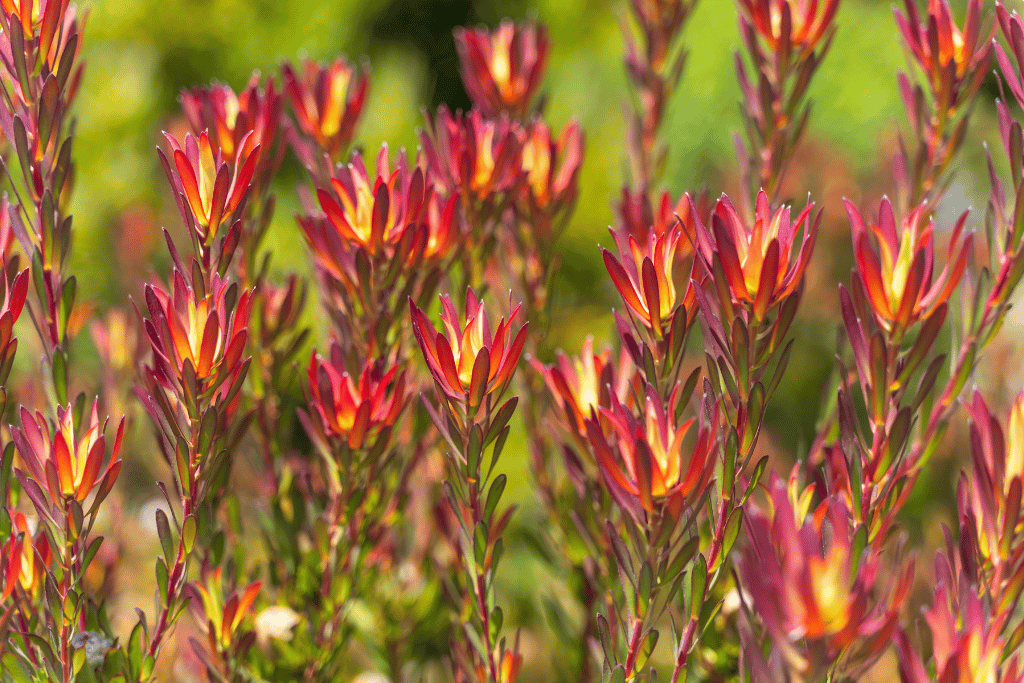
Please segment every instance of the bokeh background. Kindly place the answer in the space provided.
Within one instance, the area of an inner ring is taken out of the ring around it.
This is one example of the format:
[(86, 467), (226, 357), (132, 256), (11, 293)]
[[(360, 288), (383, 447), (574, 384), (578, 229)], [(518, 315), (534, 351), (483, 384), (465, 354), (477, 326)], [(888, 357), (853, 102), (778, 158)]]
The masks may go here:
[[(356, 146), (374, 153), (382, 143), (414, 152), (424, 107), (468, 108), (469, 101), (461, 85), (451, 29), (458, 25), (495, 25), (503, 18), (535, 17), (547, 25), (553, 41), (546, 81), (548, 121), (557, 129), (575, 117), (586, 132), (587, 146), (576, 213), (558, 248), (565, 254), (558, 279), (550, 345), (575, 353), (589, 333), (599, 345), (612, 342), (611, 308), (621, 304), (603, 268), (597, 244), (611, 245), (607, 230), (626, 171), (623, 147), (624, 109), (630, 105), (622, 59), (625, 0), (323, 0), (107, 0), (86, 4), (85, 75), (77, 106), (77, 179), (72, 206), (76, 235), (71, 269), (79, 277), (80, 293), (99, 312), (141, 295), (140, 280), (167, 270), (161, 227), (176, 231), (180, 222), (156, 153), (161, 130), (182, 131), (179, 90), (218, 79), (240, 90), (254, 70), (274, 74), (281, 62), (307, 56), (326, 61), (339, 54), (370, 63), (371, 88)], [(882, 194), (891, 190), (889, 163), (904, 116), (896, 88), (896, 72), (907, 67), (889, 1), (842, 0), (835, 41), (810, 90), (815, 108), (784, 193), (802, 207), (808, 194), (826, 212), (796, 332), (797, 347), (786, 378), (772, 406), (763, 443), (782, 469), (807, 450), (836, 350), (837, 282), (847, 282), (852, 262), (843, 196), (873, 215)], [(676, 199), (684, 190), (707, 188), (712, 197), (738, 189), (732, 138), (740, 126), (733, 58), (739, 40), (733, 0), (701, 0), (684, 33), (689, 54), (684, 77), (671, 102), (664, 133), (670, 149), (664, 185)], [(992, 101), (999, 91), (992, 77), (975, 113), (957, 177), (936, 218), (942, 234), (968, 205), (977, 208), (971, 223), (978, 230), (988, 192), (982, 143), (997, 144)], [(943, 456), (923, 477), (904, 516), (912, 537), (933, 543), (941, 537), (939, 523), (953, 520), (948, 507), (964, 455), (963, 436), (953, 429)], [(295, 186), (303, 180), (297, 162), (289, 156), (277, 181), (278, 209), (267, 240), (277, 271), (310, 272), (301, 234), (292, 218), (297, 209)], [(1018, 319), (1015, 315), (975, 380), (1001, 406), (1022, 386)], [(127, 453), (139, 463), (122, 475), (123, 534), (152, 516), (156, 456)], [(505, 568), (509, 590), (521, 610), (537, 609), (535, 562), (509, 559)], [(518, 517), (525, 524), (535, 509), (526, 462), (506, 455), (505, 466), (523, 508)], [(150, 566), (140, 563), (138, 586), (126, 579), (125, 612), (131, 620), (132, 602), (151, 610)], [(140, 412), (130, 407), (136, 435), (150, 430)], [(309, 319), (315, 325), (315, 301), (310, 298)], [(83, 348), (82, 362), (99, 362)], [(18, 361), (31, 366), (30, 353), (21, 353)], [(146, 558), (144, 542), (132, 550)]]

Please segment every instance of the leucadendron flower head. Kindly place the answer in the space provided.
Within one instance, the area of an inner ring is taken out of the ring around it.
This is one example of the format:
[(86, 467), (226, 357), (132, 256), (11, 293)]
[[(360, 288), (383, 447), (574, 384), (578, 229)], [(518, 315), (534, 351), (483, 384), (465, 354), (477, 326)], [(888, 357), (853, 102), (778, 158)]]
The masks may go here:
[(991, 606), (983, 601), (963, 575), (954, 575), (947, 558), (940, 554), (936, 561), (936, 587), (933, 605), (923, 613), (931, 636), (932, 663), (934, 670), (933, 676), (902, 628), (895, 637), (901, 683), (930, 683), (934, 681), (956, 683), (1024, 683), (1024, 671), (1016, 647), (1007, 653), (1008, 640), (1000, 632), (1006, 625), (1006, 615), (993, 615)]
[(524, 323), (514, 335), (512, 321), (521, 305), (510, 306), (511, 311), (508, 321), (502, 318), (492, 332), (487, 313), (482, 303), (471, 289), (467, 289), (463, 323), (449, 296), (441, 295), (443, 332), (437, 332), (427, 315), (410, 299), (413, 330), (436, 385), (451, 401), (464, 402), (473, 411), (487, 398), (500, 399), (512, 378), (525, 344), (528, 324)]
[[(479, 110), (452, 113), (442, 105), (435, 116), (426, 113), (427, 128), (419, 133), (429, 176), (445, 196), (460, 195), (467, 219), (485, 225), (497, 219), (504, 210), (519, 194), (527, 179), (527, 172), (523, 170), (522, 157), (525, 133), (521, 125), (505, 116), (493, 119), (485, 118)], [(478, 225), (470, 225), (472, 230), (483, 229)]]
[[(913, 563), (899, 569), (895, 583), (884, 577), (881, 555), (867, 544), (863, 533), (854, 528), (845, 500), (839, 495), (827, 498), (811, 511), (812, 489), (797, 490), (795, 481), (789, 486), (773, 471), (768, 487), (767, 507), (751, 506), (743, 516), (748, 542), (737, 564), (741, 588), (750, 598), (752, 614), (764, 625), (774, 649), (792, 680), (818, 680), (829, 670), (856, 677), (856, 673), (864, 671), (888, 646), (897, 627), (900, 609), (913, 584)], [(750, 651), (761, 667), (767, 666), (760, 651)], [(887, 600), (879, 590), (892, 585)]]
[(859, 213), (850, 201), (846, 205), (852, 231), (856, 271), (862, 280), (878, 324), (887, 331), (901, 333), (918, 321), (929, 316), (940, 305), (948, 300), (958, 285), (965, 270), (973, 241), (973, 234), (965, 233), (966, 211), (956, 222), (947, 246), (947, 262), (938, 276), (934, 277), (934, 222), (923, 215), (924, 206), (917, 207), (898, 223), (888, 198), (883, 198), (876, 221), (866, 226)]
[(261, 88), (259, 74), (253, 74), (244, 90), (237, 94), (228, 85), (215, 82), (210, 85), (182, 91), (180, 101), (194, 135), (200, 136), (204, 131), (208, 133), (212, 147), (219, 150), (228, 164), (235, 164), (239, 158), (245, 159), (255, 152), (257, 167), (254, 177), (258, 195), (265, 189), (281, 161), (284, 148), (278, 145), (282, 113), (282, 98), (271, 79)]
[[(421, 225), (433, 192), (418, 161), (411, 168), (403, 151), (399, 154), (392, 172), (388, 148), (385, 144), (376, 158), (376, 177), (370, 175), (360, 153), (354, 153), (349, 164), (337, 166), (330, 180), (330, 186), (316, 189), (321, 208), (340, 240), (365, 249), (372, 256), (384, 251), (393, 251), (407, 229)], [(314, 241), (314, 235), (306, 234), (317, 253), (324, 251), (319, 243), (326, 240), (322, 237)]]
[[(650, 384), (646, 386), (641, 415), (637, 415), (613, 395), (610, 407), (594, 407), (586, 424), (587, 437), (605, 482), (618, 504), (639, 522), (647, 515), (657, 514), (676, 519), (705, 491), (712, 477), (719, 446), (717, 435), (717, 405), (706, 407), (710, 418), (699, 422), (694, 418), (682, 421), (677, 419), (683, 386), (677, 385), (666, 403)], [(688, 433), (696, 428), (696, 441), (687, 441)]]
[(688, 284), (682, 301), (678, 299), (675, 281), (678, 263), (677, 250), (681, 243), (686, 244), (682, 229), (678, 225), (659, 235), (652, 231), (643, 244), (634, 236), (612, 231), (619, 253), (619, 259), (606, 249), (602, 249), (604, 263), (629, 312), (658, 339), (665, 334), (676, 313), (677, 306), (682, 305), (687, 307), (687, 318), (696, 310), (692, 305), (692, 293)]
[(984, 13), (982, 0), (968, 0), (963, 31), (956, 24), (949, 3), (945, 0), (928, 0), (926, 13), (922, 20), (916, 3), (912, 0), (905, 0), (906, 16), (894, 8), (894, 15), (905, 44), (928, 80), (932, 93), (939, 99), (939, 106), (948, 108), (957, 106), (964, 98), (963, 88), (966, 84), (968, 96), (976, 92), (987, 74), (992, 50), (991, 33), (983, 34)]
[(212, 144), (208, 132), (204, 131), (197, 137), (187, 133), (182, 146), (173, 136), (164, 133), (170, 149), (170, 161), (161, 149), (159, 154), (183, 219), (193, 239), (204, 249), (211, 247), (223, 226), (232, 226), (242, 215), (260, 155), (260, 144), (249, 146), (249, 138), (253, 136), (253, 131), (248, 131), (238, 143), (239, 152), (233, 161), (226, 159), (221, 149)]
[(559, 236), (574, 208), (578, 192), (578, 178), (583, 159), (584, 142), (582, 133), (577, 122), (569, 122), (557, 140), (553, 140), (550, 128), (541, 119), (535, 119), (527, 126), (525, 142), (522, 149), (522, 169), (527, 175), (527, 181), (516, 207), (526, 220), (539, 248), (550, 249), (553, 242)]
[(360, 449), (366, 444), (374, 445), (380, 434), (391, 429), (400, 415), (406, 400), (405, 384), (406, 370), (396, 365), (389, 368), (381, 360), (365, 362), (356, 379), (347, 371), (340, 346), (335, 342), (331, 347), (329, 357), (325, 358), (314, 352), (311, 358), (308, 370), (310, 406), (318, 416), (325, 436), (343, 441), (352, 449)]
[[(190, 583), (189, 588), (193, 598), (190, 603), (197, 622), (206, 632), (208, 646), (211, 654), (218, 655), (228, 653), (233, 643), (240, 647), (251, 645), (255, 639), (255, 634), (242, 629), (243, 622), (247, 617), (261, 589), (262, 581), (257, 581), (242, 589), (225, 587), (221, 567), (210, 570), (204, 567), (202, 580)], [(199, 642), (193, 641), (193, 647), (197, 647)]]
[(243, 357), (247, 342), (252, 290), (241, 291), (237, 283), (222, 280), (215, 272), (207, 292), (200, 278), (192, 278), (176, 268), (173, 272), (171, 292), (157, 285), (146, 285), (145, 300), (149, 317), (144, 322), (144, 328), (153, 352), (152, 365), (147, 371), (163, 388), (177, 395), (191, 406), (198, 397), (215, 392), (214, 403), (221, 404), (233, 400), (248, 369), (249, 361)]
[(717, 287), (724, 320), (731, 320), (733, 309), (746, 310), (757, 321), (761, 321), (799, 291), (813, 250), (821, 215), (811, 216), (814, 204), (810, 203), (793, 219), (787, 205), (772, 211), (766, 193), (762, 191), (757, 196), (753, 222), (749, 223), (741, 217), (727, 196), (722, 196), (711, 215), (709, 228), (702, 225), (695, 208), (691, 210), (696, 236), (697, 249), (711, 282)]
[(475, 108), (488, 117), (495, 117), (504, 113), (520, 119), (525, 118), (530, 111), (542, 79), (549, 48), (548, 34), (544, 26), (531, 21), (517, 23), (506, 19), (493, 32), (480, 28), (456, 28), (454, 34), (460, 60), (462, 80)]
[(971, 475), (962, 472), (957, 490), (957, 503), (960, 522), (960, 554), (962, 564), (968, 568), (968, 581), (978, 587), (979, 594), (988, 594), (1001, 616), (1012, 612), (1024, 589), (1024, 568), (1019, 561), (1024, 551), (1024, 520), (1020, 503), (1024, 481), (1024, 391), (1016, 398), (1006, 419), (992, 413), (979, 392), (975, 391), (973, 400), (964, 403), (970, 417)]
[(39, 597), (45, 580), (46, 573), (52, 562), (54, 556), (50, 546), (48, 535), (41, 529), (36, 529), (34, 533), (24, 514), (18, 512), (13, 515), (10, 536), (0, 547), (0, 603), (6, 603), (18, 587), (25, 592), (34, 604)]
[(565, 430), (581, 446), (586, 444), (586, 422), (594, 411), (611, 407), (614, 399), (620, 403), (628, 403), (633, 379), (636, 373), (627, 353), (620, 353), (618, 362), (614, 362), (611, 350), (607, 349), (599, 353), (593, 352), (593, 338), (588, 336), (578, 357), (570, 357), (558, 351), (556, 362), (549, 367), (531, 358), (530, 363), (542, 376), (561, 413), (559, 418)]
[(838, 8), (839, 0), (825, 0), (821, 3), (817, 0), (738, 0), (742, 17), (751, 24), (768, 46), (775, 52), (788, 52), (793, 50), (802, 56), (812, 52), (828, 40), (833, 19)]
[(72, 500), (83, 503), (92, 492), (97, 491), (91, 508), (95, 510), (112, 489), (121, 469), (120, 451), (124, 432), (124, 419), (119, 422), (111, 453), (107, 455), (105, 431), (108, 422), (98, 420), (98, 400), (87, 415), (77, 414), (71, 405), (58, 407), (56, 423), (51, 424), (38, 410), (34, 415), (24, 406), (20, 412), (20, 427), (12, 427), (11, 435), (30, 478), (38, 484), (45, 484), (51, 502), (60, 508)]
[(284, 88), (295, 122), (295, 134), (290, 136), (290, 141), (296, 153), (306, 166), (312, 168), (318, 165), (318, 157), (326, 153), (335, 164), (344, 157), (351, 143), (364, 106), (369, 84), (367, 69), (356, 69), (341, 57), (328, 64), (321, 64), (307, 58), (298, 68), (286, 62), (282, 67)]

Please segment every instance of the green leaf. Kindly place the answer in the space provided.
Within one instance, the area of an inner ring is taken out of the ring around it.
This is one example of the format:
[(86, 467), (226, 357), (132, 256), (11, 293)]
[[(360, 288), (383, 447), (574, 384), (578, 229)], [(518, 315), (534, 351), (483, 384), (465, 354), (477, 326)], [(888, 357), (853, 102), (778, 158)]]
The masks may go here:
[(495, 606), (491, 612), (489, 618), (490, 624), (489, 633), (491, 642), (497, 642), (503, 623), (503, 612), (499, 606)]
[(91, 563), (98, 551), (104, 538), (100, 536), (95, 538), (91, 541), (84, 554), (82, 569), (83, 574), (85, 570)]
[(768, 456), (763, 456), (758, 462), (753, 470), (746, 490), (740, 502), (741, 507), (744, 504), (753, 492), (765, 470), (768, 462)]
[(169, 588), (168, 584), (169, 582), (168, 569), (163, 557), (158, 557), (156, 563), (156, 576), (161, 604), (165, 607), (168, 603), (169, 596), (168, 592)]
[(197, 525), (194, 515), (190, 514), (183, 520), (181, 532), (181, 538), (184, 550), (186, 555), (190, 555), (193, 549), (196, 537)]
[(484, 441), (484, 447), (487, 447), (491, 442), (495, 440), (508, 423), (514, 413), (518, 403), (518, 397), (512, 397), (505, 402), (494, 416), (488, 429), (487, 435)]
[(8, 674), (15, 683), (32, 683), (29, 673), (22, 665), (17, 656), (12, 652), (6, 652), (0, 660), (3, 664), (4, 671)]
[(486, 522), (482, 521), (477, 523), (474, 530), (474, 535), (473, 546), (475, 563), (476, 563), (477, 574), (482, 574), (484, 571), (484, 563), (486, 558), (488, 531)]
[(482, 430), (479, 424), (474, 424), (470, 431), (468, 443), (466, 449), (466, 477), (471, 480), (479, 482), (480, 468), (480, 461), (483, 447), (481, 435), (482, 435)]
[(158, 508), (156, 511), (156, 524), (158, 535), (167, 565), (171, 564), (175, 559), (174, 544), (171, 530), (168, 518), (163, 509)]
[(708, 577), (706, 560), (701, 552), (697, 557), (692, 573), (691, 582), (691, 603), (690, 608), (691, 618), (697, 618), (702, 607), (705, 595), (704, 595), (707, 584)]
[(506, 485), (506, 475), (502, 473), (497, 476), (491, 485), (486, 498), (484, 514), (484, 519), (491, 519), (499, 502)]
[(67, 404), (67, 376), (66, 359), (62, 350), (57, 349), (53, 356), (52, 375), (54, 386), (56, 399), (59, 405), (63, 406)]
[(738, 536), (742, 519), (743, 507), (738, 507), (731, 513), (724, 532), (722, 550), (719, 561), (724, 561), (728, 556)]
[(62, 288), (60, 297), (59, 322), (59, 326), (60, 334), (62, 339), (66, 338), (68, 321), (71, 315), (76, 300), (77, 286), (76, 278), (72, 275), (65, 282)]
[(653, 580), (653, 572), (649, 561), (645, 561), (642, 566), (639, 574), (638, 595), (638, 603), (637, 607), (638, 617), (642, 618), (646, 615), (646, 611), (651, 599)]

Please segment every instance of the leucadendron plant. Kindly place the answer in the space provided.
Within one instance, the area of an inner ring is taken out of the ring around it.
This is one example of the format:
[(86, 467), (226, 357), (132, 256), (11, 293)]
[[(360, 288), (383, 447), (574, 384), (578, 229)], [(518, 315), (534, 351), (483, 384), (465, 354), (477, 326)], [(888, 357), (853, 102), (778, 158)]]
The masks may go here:
[[(592, 258), (606, 272), (588, 292), (564, 293), (575, 254), (562, 246), (586, 183), (585, 134), (571, 112), (559, 129), (546, 111), (563, 93), (544, 90), (553, 38), (539, 18), (455, 30), (453, 38), (470, 110), (426, 109), (416, 151), (365, 144), (358, 125), (372, 104), (368, 62), (304, 60), (249, 79), (239, 91), (219, 81), (182, 91), (180, 116), (155, 152), (181, 222), (163, 230), (164, 263), (121, 274), (129, 297), (90, 321), (96, 355), (78, 335), (93, 313), (72, 270), (73, 109), (81, 80), (82, 16), (67, 0), (0, 0), (0, 492), (0, 681), (453, 681), (460, 683), (683, 681), (1022, 681), (1024, 397), (1008, 402), (986, 382), (984, 353), (1012, 341), (1010, 309), (1024, 270), (1024, 20), (1005, 7), (969, 0), (963, 16), (945, 0), (903, 4), (888, 28), (910, 61), (893, 86), (909, 119), (897, 132), (886, 196), (873, 185), (839, 200), (807, 195), (804, 178), (823, 173), (803, 151), (816, 126), (808, 94), (845, 21), (839, 0), (737, 0), (740, 50), (734, 57), (743, 130), (734, 135), (736, 158), (696, 189), (672, 186), (672, 108), (692, 86), (684, 78), (692, 0), (633, 0), (622, 9), (627, 87), (625, 144), (599, 153), (620, 159), (625, 177), (609, 217), (611, 239)], [(838, 331), (838, 348), (815, 428), (795, 450), (776, 437), (773, 411), (792, 402), (810, 290), (835, 292), (836, 307), (811, 324)], [(945, 201), (974, 142), (967, 127), (994, 91), (994, 145), (985, 149), (989, 197), (984, 210), (948, 212)], [(947, 486), (949, 524), (917, 523), (924, 483), (942, 481), (957, 456), (964, 472)], [(279, 273), (266, 237), (274, 229), (303, 244), (308, 272)], [(586, 336), (578, 353), (556, 349), (573, 342), (580, 295), (608, 328), (604, 342)], [(275, 227), (279, 171), (298, 164), (297, 215)], [(128, 535), (126, 479), (145, 496), (151, 545)], [(820, 251), (848, 228), (850, 277), (831, 278)], [(147, 559), (154, 605), (127, 604), (139, 555)], [(131, 224), (159, 236), (155, 210)]]

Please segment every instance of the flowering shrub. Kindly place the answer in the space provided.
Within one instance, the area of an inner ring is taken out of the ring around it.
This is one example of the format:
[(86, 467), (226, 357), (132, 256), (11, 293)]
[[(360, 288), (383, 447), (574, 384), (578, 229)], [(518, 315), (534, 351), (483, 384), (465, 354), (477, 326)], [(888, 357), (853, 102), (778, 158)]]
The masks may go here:
[[(685, 70), (684, 31), (696, 7), (686, 0), (630, 0), (623, 22), (628, 95), (624, 149), (589, 152), (621, 157), (626, 170), (596, 289), (622, 302), (605, 313), (614, 342), (599, 351), (588, 337), (577, 356), (558, 349), (558, 321), (578, 315), (557, 287), (588, 155), (581, 122), (552, 127), (543, 90), (553, 40), (539, 19), (456, 30), (453, 36), (471, 108), (425, 110), (418, 151), (365, 150), (358, 137), (371, 83), (369, 64), (307, 59), (249, 79), (241, 93), (220, 82), (182, 91), (180, 122), (156, 150), (181, 221), (163, 231), (167, 268), (128, 276), (133, 297), (95, 316), (72, 271), (75, 102), (82, 79), (82, 18), (67, 0), (0, 0), (0, 183), (0, 681), (440, 681), (499, 683), (534, 680), (608, 681), (1022, 681), (1024, 572), (1024, 392), (1007, 405), (983, 375), (1009, 336), (1006, 323), (1024, 268), (1024, 20), (1006, 7), (969, 0), (962, 25), (947, 0), (895, 9), (893, 26), (910, 64), (893, 84), (907, 116), (882, 193), (866, 186), (835, 215), (826, 196), (793, 202), (814, 163), (800, 154), (812, 114), (808, 90), (840, 30), (839, 0), (737, 0), (741, 50), (734, 55), (743, 129), (725, 187), (666, 188), (667, 121)], [(789, 401), (805, 299), (834, 292), (838, 346), (815, 428), (795, 451), (773, 441), (771, 410)], [(946, 204), (992, 64), (996, 66), (993, 120), (1000, 142), (985, 150), (990, 193), (986, 209), (949, 220)], [(277, 274), (267, 236), (289, 156), (303, 169), (289, 238), (303, 242), (311, 274)], [(124, 516), (126, 487), (148, 487), (159, 496), (142, 514), (154, 542), (133, 539)], [(960, 456), (963, 472), (947, 482), (949, 524), (915, 520), (924, 488), (942, 486)], [(816, 260), (839, 223), (852, 271), (833, 283)], [(144, 556), (156, 604), (126, 606), (136, 556)], [(89, 320), (99, 369), (78, 333)]]

